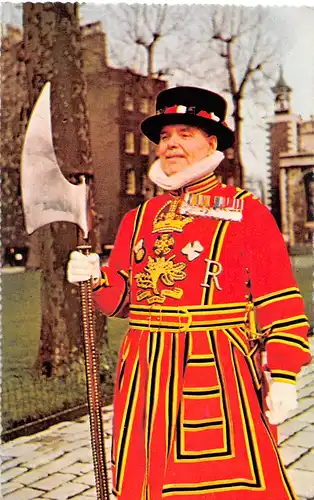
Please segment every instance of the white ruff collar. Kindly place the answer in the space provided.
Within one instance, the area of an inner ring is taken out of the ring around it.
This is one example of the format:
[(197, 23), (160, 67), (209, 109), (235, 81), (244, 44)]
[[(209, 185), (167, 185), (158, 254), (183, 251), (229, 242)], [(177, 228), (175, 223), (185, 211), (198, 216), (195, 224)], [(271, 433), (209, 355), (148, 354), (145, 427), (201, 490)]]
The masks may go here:
[(165, 190), (175, 190), (205, 176), (206, 175), (214, 171), (221, 162), (224, 157), (224, 153), (217, 151), (192, 165), (191, 165), (182, 171), (172, 175), (168, 176), (164, 173), (161, 167), (161, 161), (158, 159), (152, 164), (148, 175), (151, 181)]

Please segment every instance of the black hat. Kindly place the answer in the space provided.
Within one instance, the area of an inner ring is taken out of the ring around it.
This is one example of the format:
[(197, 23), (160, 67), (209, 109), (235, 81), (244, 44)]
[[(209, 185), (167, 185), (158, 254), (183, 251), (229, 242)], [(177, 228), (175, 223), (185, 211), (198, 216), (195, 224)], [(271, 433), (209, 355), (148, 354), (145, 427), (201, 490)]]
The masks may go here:
[(165, 89), (157, 95), (156, 108), (156, 115), (149, 117), (142, 122), (141, 127), (142, 132), (155, 144), (159, 143), (161, 130), (164, 126), (172, 124), (186, 124), (200, 128), (211, 135), (216, 135), (218, 143), (217, 149), (223, 151), (232, 146), (234, 139), (234, 134), (224, 121), (226, 116), (227, 106), (226, 100), (218, 94), (201, 88), (186, 86)]

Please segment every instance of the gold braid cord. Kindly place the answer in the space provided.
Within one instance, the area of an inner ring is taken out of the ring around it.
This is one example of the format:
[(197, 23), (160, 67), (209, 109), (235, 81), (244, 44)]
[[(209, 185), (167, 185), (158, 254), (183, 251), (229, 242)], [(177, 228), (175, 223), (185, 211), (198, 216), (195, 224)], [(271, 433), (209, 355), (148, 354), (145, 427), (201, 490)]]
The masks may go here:
[[(99, 356), (96, 350), (95, 343), (95, 324), (92, 300), (92, 285), (90, 280), (86, 282), (80, 282), (81, 314), (81, 319), (84, 342), (87, 393), (90, 421), (91, 440), (97, 497), (98, 500), (109, 500), (109, 488), (106, 464), (102, 417), (100, 388), (99, 371)], [(88, 245), (81, 245), (77, 249), (87, 256), (91, 247)]]

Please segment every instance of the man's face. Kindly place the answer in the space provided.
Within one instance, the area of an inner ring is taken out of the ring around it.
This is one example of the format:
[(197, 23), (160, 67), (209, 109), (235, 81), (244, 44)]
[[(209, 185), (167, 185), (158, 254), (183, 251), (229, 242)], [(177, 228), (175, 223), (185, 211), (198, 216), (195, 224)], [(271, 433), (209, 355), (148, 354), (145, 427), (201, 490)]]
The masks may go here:
[(199, 161), (215, 152), (217, 147), (217, 138), (214, 136), (209, 136), (202, 130), (196, 127), (185, 125), (167, 125), (161, 130), (160, 139), (157, 152), (161, 162), (161, 167), (165, 174), (170, 176), (184, 170)]

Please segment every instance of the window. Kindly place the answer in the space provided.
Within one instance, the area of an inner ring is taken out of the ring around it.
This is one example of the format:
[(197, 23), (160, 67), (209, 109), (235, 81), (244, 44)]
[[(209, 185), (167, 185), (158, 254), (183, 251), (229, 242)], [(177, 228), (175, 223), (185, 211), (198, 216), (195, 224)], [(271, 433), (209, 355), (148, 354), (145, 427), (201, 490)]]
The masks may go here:
[(135, 142), (134, 133), (132, 132), (126, 132), (125, 139), (125, 152), (128, 153), (134, 153), (135, 151)]
[(307, 173), (304, 177), (305, 188), (306, 200), (306, 208), (307, 222), (314, 222), (314, 172), (309, 172), (311, 173)]
[(139, 104), (140, 110), (140, 112), (144, 114), (149, 114), (149, 99), (146, 97), (142, 97), (140, 100), (140, 106)]
[(133, 98), (131, 94), (125, 94), (124, 103), (125, 110), (126, 109), (130, 111), (134, 110), (134, 105)]
[(148, 187), (148, 178), (146, 174), (147, 173), (142, 173), (141, 180), (141, 194), (144, 195), (146, 194)]
[(141, 179), (141, 193), (144, 197), (144, 199), (149, 199), (153, 197), (154, 195), (154, 186), (152, 182), (149, 179), (146, 173), (143, 173)]
[(229, 148), (225, 151), (225, 155), (228, 160), (233, 160), (234, 158), (234, 150), (233, 148)]
[(149, 141), (147, 137), (146, 136), (142, 136), (141, 139), (141, 143), (140, 154), (143, 155), (148, 155), (149, 153)]
[(136, 195), (136, 178), (135, 171), (133, 165), (129, 164), (126, 167), (126, 194), (129, 195)]
[(275, 111), (278, 112), (286, 111), (288, 109), (288, 105), (287, 96), (285, 93), (281, 93), (277, 95), (275, 101)]

